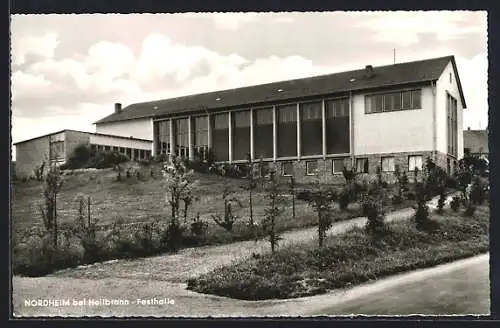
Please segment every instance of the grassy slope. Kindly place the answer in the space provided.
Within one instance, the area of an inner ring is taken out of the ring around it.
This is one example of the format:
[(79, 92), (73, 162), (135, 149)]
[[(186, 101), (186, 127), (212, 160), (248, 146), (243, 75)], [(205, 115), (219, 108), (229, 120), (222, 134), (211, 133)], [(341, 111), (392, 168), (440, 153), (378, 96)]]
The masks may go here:
[[(80, 194), (90, 196), (92, 201), (91, 211), (93, 217), (98, 219), (98, 224), (110, 224), (120, 219), (125, 223), (143, 222), (163, 218), (170, 212), (165, 202), (165, 193), (158, 165), (141, 168), (142, 177), (139, 181), (135, 176), (121, 182), (116, 181), (116, 172), (108, 169), (65, 176), (65, 182), (58, 198), (58, 217), (60, 222), (72, 223), (77, 215), (78, 205), (75, 198)], [(240, 188), (245, 186), (245, 181), (223, 177), (211, 174), (197, 174), (199, 181), (199, 186), (194, 194), (199, 197), (190, 209), (191, 217), (199, 212), (202, 218), (210, 218), (211, 214), (223, 214), (223, 203), (221, 197), (225, 185), (229, 185), (243, 204), (243, 208), (235, 207), (233, 210), (238, 217), (249, 217), (248, 192)], [(42, 201), (42, 188), (40, 183), (35, 181), (22, 182), (18, 181), (13, 183), (12, 203), (13, 231), (20, 230), (41, 222), (39, 207)], [(296, 217), (301, 219), (295, 222), (290, 220), (292, 213), (290, 201), (282, 216), (282, 222), (278, 223), (281, 231), (313, 225), (316, 219), (312, 210), (304, 201), (296, 200)], [(254, 192), (253, 201), (254, 206), (253, 211), (256, 218), (262, 217), (268, 201), (263, 193)], [(359, 206), (351, 204), (347, 212), (341, 214), (342, 218), (356, 216), (359, 211)], [(410, 203), (406, 202), (400, 205), (394, 206), (394, 210), (408, 207)], [(154, 178), (149, 174), (153, 168)], [(299, 186), (303, 188), (308, 186)]]
[[(77, 207), (76, 198), (78, 194), (90, 195), (92, 199), (92, 215), (98, 218), (100, 224), (109, 224), (119, 219), (125, 222), (141, 222), (163, 217), (169, 212), (165, 204), (165, 194), (158, 167), (154, 167), (155, 177), (150, 176), (150, 169), (144, 167), (142, 180), (132, 177), (126, 181), (116, 182), (116, 172), (105, 170), (89, 173), (67, 176), (58, 200), (58, 214), (61, 222), (72, 222), (77, 214)], [(196, 191), (199, 200), (195, 202), (190, 211), (194, 215), (197, 211), (203, 216), (222, 212), (223, 204), (220, 198), (225, 184), (229, 185), (237, 192), (239, 197), (243, 202), (244, 208), (235, 208), (236, 215), (245, 216), (249, 214), (247, 202), (248, 193), (239, 187), (244, 185), (244, 181), (222, 177), (210, 174), (198, 174), (200, 184)], [(42, 190), (40, 183), (33, 181), (17, 182), (13, 184), (12, 209), (14, 230), (20, 229), (31, 226), (35, 222), (40, 222), (39, 205), (42, 200), (41, 196)], [(264, 196), (256, 193), (254, 201), (254, 212), (257, 217), (263, 214)], [(298, 214), (303, 214), (305, 203), (300, 200), (296, 202)]]
[(356, 229), (340, 237), (329, 238), (325, 249), (319, 250), (315, 244), (292, 247), (265, 256), (218, 269), (188, 282), (189, 289), (199, 292), (250, 300), (298, 297), (323, 293), (330, 289), (346, 287), (352, 284), (357, 284), (384, 276), (418, 268), (426, 267), (453, 260), (470, 256), (487, 251), (489, 246), (488, 230), (489, 220), (489, 209), (487, 204), (477, 209), (474, 217), (468, 218), (456, 213), (449, 212), (442, 216), (433, 215), (433, 219), (439, 222), (439, 230), (431, 234), (416, 231), (411, 222), (390, 223), (391, 234), (385, 236), (381, 245), (374, 246), (361, 229)]

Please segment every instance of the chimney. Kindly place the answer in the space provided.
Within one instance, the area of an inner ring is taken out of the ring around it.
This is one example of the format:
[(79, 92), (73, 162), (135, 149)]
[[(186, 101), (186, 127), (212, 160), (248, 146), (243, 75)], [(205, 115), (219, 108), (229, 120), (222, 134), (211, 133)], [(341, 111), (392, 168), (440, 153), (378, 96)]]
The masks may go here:
[(115, 103), (115, 113), (120, 113), (122, 111), (122, 107), (121, 103)]
[(374, 73), (373, 75), (373, 66), (371, 65), (367, 65), (365, 68), (365, 76), (366, 78), (370, 78), (373, 77)]
[(468, 127), (467, 130), (470, 131), (470, 127)]

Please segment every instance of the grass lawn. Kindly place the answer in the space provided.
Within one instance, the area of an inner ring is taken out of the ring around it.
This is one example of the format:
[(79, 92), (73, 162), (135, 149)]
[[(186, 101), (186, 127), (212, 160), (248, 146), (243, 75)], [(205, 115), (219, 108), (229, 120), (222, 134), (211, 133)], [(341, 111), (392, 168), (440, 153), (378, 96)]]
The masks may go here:
[(322, 249), (318, 249), (317, 244), (306, 244), (293, 246), (279, 250), (274, 254), (268, 254), (229, 266), (223, 267), (188, 281), (188, 288), (198, 292), (249, 300), (278, 299), (299, 297), (324, 293), (332, 289), (346, 287), (389, 275), (414, 269), (428, 267), (485, 252), (489, 250), (489, 204), (484, 204), (478, 207), (473, 217), (464, 217), (461, 210), (458, 214), (448, 210), (442, 215), (432, 214), (431, 219), (438, 223), (438, 228), (432, 232), (421, 232), (416, 230), (412, 221), (388, 223), (389, 232), (383, 237), (382, 242), (375, 244), (363, 229), (355, 229), (343, 235), (330, 237)]
[[(92, 262), (120, 258), (133, 258), (159, 254), (166, 251), (160, 246), (154, 246), (146, 250), (137, 241), (133, 235), (141, 230), (141, 226), (157, 221), (164, 225), (168, 218), (170, 211), (165, 202), (165, 194), (158, 164), (147, 167), (142, 167), (141, 177), (132, 176), (124, 181), (116, 181), (117, 172), (109, 169), (82, 173), (65, 176), (65, 181), (58, 199), (58, 219), (60, 226), (71, 226), (78, 214), (77, 196), (81, 194), (90, 196), (92, 201), (91, 214), (105, 230), (101, 233), (102, 237), (110, 232), (109, 225), (119, 221), (123, 223), (122, 228), (128, 244), (127, 250), (107, 247), (93, 260), (83, 261), (83, 250), (77, 238), (71, 238), (70, 243), (57, 268), (49, 268), (47, 260), (39, 258), (45, 253), (40, 242), (26, 237), (22, 233), (26, 228), (41, 224), (39, 206), (41, 202), (42, 187), (40, 182), (33, 181), (13, 183), (13, 191), (12, 212), (14, 237), (14, 271), (19, 274), (36, 275), (44, 274), (54, 270)], [(208, 224), (204, 238), (193, 236), (187, 231), (180, 247), (227, 244), (238, 241), (252, 240), (254, 237), (246, 225), (249, 215), (248, 192), (243, 189), (246, 181), (218, 176), (213, 174), (197, 174), (199, 183), (195, 191), (196, 200), (190, 209), (189, 221), (197, 212)], [(292, 219), (291, 195), (283, 213), (275, 222), (278, 233), (317, 225), (317, 216), (305, 201), (296, 199), (295, 204), (296, 219)], [(222, 191), (226, 186), (230, 187), (242, 202), (242, 207), (235, 206), (232, 211), (239, 218), (230, 232), (215, 224), (210, 215), (223, 213)], [(254, 221), (259, 222), (263, 217), (268, 201), (264, 192), (253, 192), (253, 205)], [(353, 203), (345, 210), (336, 209), (335, 221), (342, 221), (361, 216), (360, 204)], [(405, 199), (401, 204), (391, 205), (387, 212), (409, 207), (413, 203)], [(158, 234), (152, 242), (156, 245), (160, 245)], [(263, 232), (258, 230), (256, 238), (264, 238)]]

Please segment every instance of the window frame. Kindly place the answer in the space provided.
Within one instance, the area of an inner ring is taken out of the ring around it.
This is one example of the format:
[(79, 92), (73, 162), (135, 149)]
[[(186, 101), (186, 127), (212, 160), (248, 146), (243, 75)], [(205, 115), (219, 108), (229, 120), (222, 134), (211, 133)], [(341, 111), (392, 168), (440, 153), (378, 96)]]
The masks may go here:
[[(356, 158), (356, 172), (359, 173), (369, 173), (369, 161), (367, 157), (363, 157), (361, 158)], [(358, 163), (361, 161), (365, 161), (366, 164), (363, 165), (363, 169), (362, 171), (358, 170)], [(366, 171), (365, 169), (366, 167)]]
[[(308, 160), (310, 161), (306, 161), (306, 175), (309, 176), (317, 176), (318, 174), (318, 161), (316, 160)], [(314, 170), (316, 172), (310, 173), (309, 166), (309, 165), (313, 163), (317, 166), (316, 167)]]
[[(332, 164), (332, 168), (331, 170), (332, 174), (337, 175), (343, 174), (343, 170), (345, 167), (345, 158), (333, 158), (331, 162)], [(335, 171), (335, 163), (336, 161), (340, 161), (342, 164), (342, 170), (340, 171)]]
[(417, 168), (419, 169), (417, 170), (422, 171), (423, 165), (424, 165), (423, 160), (423, 156), (421, 155), (409, 155), (408, 158), (408, 172), (413, 172), (415, 171), (415, 167), (417, 167), (416, 163), (416, 161), (413, 169), (410, 169), (410, 162), (412, 158), (420, 158), (420, 167)]
[[(412, 110), (418, 110), (422, 109), (422, 88), (412, 88), (410, 89), (403, 89), (371, 93), (365, 95), (365, 111), (364, 109), (365, 114), (373, 114), (390, 112)], [(409, 107), (405, 106), (405, 95), (409, 95)], [(387, 107), (385, 101), (390, 102), (391, 106)], [(395, 101), (396, 97), (399, 98), (399, 102)], [(399, 108), (394, 107), (398, 102)], [(419, 97), (416, 97), (417, 93)]]
[[(282, 162), (281, 165), (281, 175), (284, 177), (292, 177), (294, 175), (294, 171), (293, 162)], [(287, 164), (291, 165), (292, 172), (290, 173), (286, 173), (285, 170), (286, 165), (289, 165)]]
[[(380, 164), (381, 168), (381, 172), (395, 172), (395, 157), (393, 156), (382, 156), (381, 159)], [(384, 167), (384, 160), (392, 160), (392, 169), (390, 169), (391, 168), (389, 164), (389, 169), (389, 170), (385, 170)]]

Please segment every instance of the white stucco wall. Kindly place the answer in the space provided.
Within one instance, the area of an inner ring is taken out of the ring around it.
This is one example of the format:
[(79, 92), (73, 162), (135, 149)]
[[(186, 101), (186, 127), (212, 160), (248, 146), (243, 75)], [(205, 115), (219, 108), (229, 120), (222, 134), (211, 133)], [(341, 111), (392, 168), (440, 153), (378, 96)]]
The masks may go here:
[(132, 137), (136, 138), (143, 139), (153, 140), (153, 127), (151, 118), (145, 118), (147, 119), (125, 120), (127, 121), (114, 122), (108, 123), (96, 124), (96, 132), (99, 133), (115, 135), (127, 137)]
[[(447, 126), (446, 122), (447, 118), (447, 99), (446, 97), (448, 91), (457, 101), (457, 119), (458, 127), (457, 131), (458, 135), (458, 158), (463, 158), (463, 106), (460, 95), (457, 81), (451, 61), (450, 61), (440, 78), (436, 83), (437, 93), (436, 105), (437, 125), (437, 150), (443, 153), (447, 154)], [(450, 72), (452, 75), (452, 79), (450, 84), (449, 76)]]
[(152, 150), (152, 142), (135, 140), (131, 139), (115, 138), (110, 136), (94, 135), (90, 135), (90, 143), (93, 144), (103, 145), (107, 146), (124, 147), (139, 149), (148, 150)]
[(433, 99), (432, 90), (429, 82), (429, 86), (422, 86), (422, 108), (420, 109), (378, 113), (365, 114), (365, 94), (359, 94), (353, 95), (354, 147), (354, 155), (381, 153), (406, 152), (421, 151), (429, 151), (433, 150), (433, 128), (432, 119)]

